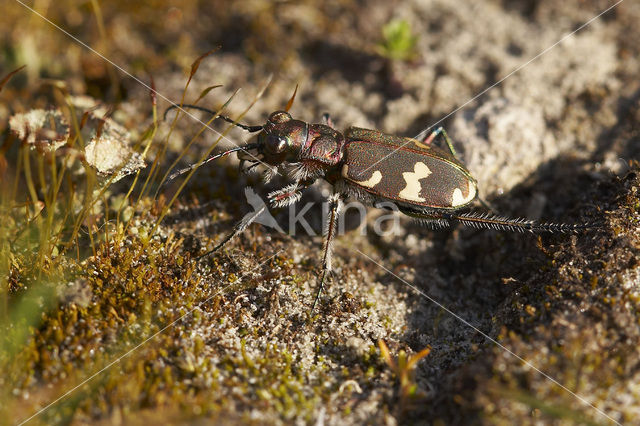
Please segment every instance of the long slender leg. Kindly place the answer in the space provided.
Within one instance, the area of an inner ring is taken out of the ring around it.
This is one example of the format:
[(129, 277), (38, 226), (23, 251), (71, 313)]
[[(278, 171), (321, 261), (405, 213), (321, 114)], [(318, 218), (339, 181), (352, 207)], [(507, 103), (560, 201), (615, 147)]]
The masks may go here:
[(249, 166), (245, 168), (245, 163), (249, 161), (250, 160), (240, 160), (239, 168), (243, 174), (248, 174), (254, 169), (258, 166), (260, 165), (260, 163), (256, 161), (257, 162), (252, 162)]
[(427, 212), (416, 211), (409, 209), (400, 208), (400, 211), (407, 215), (426, 222), (426, 223), (439, 228), (450, 226), (453, 222), (457, 222), (469, 227), (480, 229), (490, 229), (515, 232), (530, 232), (534, 233), (545, 232), (575, 232), (579, 230), (592, 228), (600, 226), (599, 224), (575, 224), (553, 223), (538, 222), (531, 220), (520, 218), (510, 218), (499, 216), (489, 213), (472, 213), (474, 212), (460, 213), (455, 211), (439, 212), (435, 211)]
[(279, 190), (271, 192), (268, 197), (271, 207), (284, 207), (299, 201), (303, 191), (307, 189), (313, 182), (298, 181)]
[(439, 127), (439, 128), (432, 132), (429, 136), (424, 139), (423, 143), (430, 146), (438, 135), (442, 134), (446, 143), (448, 149), (453, 156), (457, 159), (457, 154), (454, 148), (451, 140), (448, 135), (446, 131), (443, 127)]
[(263, 204), (263, 206), (259, 208), (253, 212), (246, 215), (235, 225), (233, 231), (229, 234), (219, 243), (211, 250), (197, 257), (199, 259), (207, 256), (219, 250), (220, 249), (236, 236), (246, 230), (247, 227), (252, 223), (265, 211), (267, 206)]
[[(219, 250), (231, 240), (239, 234), (246, 230), (250, 224), (260, 217), (260, 216), (267, 208), (267, 206), (262, 199), (253, 192), (253, 196), (246, 194), (249, 201), (253, 207), (254, 211), (245, 215), (234, 227), (232, 232), (229, 234), (211, 250), (197, 257), (199, 259), (209, 255)], [(308, 187), (306, 186), (296, 186), (297, 190), (292, 190), (287, 187), (268, 195), (272, 203), (274, 202), (271, 199), (273, 194), (278, 194), (283, 196), (277, 201), (285, 205), (292, 204), (299, 200), (301, 192)], [(269, 225), (282, 232), (282, 231), (272, 217), (273, 224)]]
[(400, 211), (404, 214), (415, 219), (422, 224), (430, 227), (435, 230), (446, 228), (451, 226), (452, 222), (450, 214), (442, 213), (426, 213), (412, 210), (400, 207)]
[(337, 232), (339, 212), (342, 204), (340, 194), (333, 194), (329, 199), (329, 215), (325, 230), (324, 250), (322, 264), (322, 272), (318, 288), (311, 312), (314, 310), (318, 302), (323, 289), (325, 280), (332, 270), (332, 244)]

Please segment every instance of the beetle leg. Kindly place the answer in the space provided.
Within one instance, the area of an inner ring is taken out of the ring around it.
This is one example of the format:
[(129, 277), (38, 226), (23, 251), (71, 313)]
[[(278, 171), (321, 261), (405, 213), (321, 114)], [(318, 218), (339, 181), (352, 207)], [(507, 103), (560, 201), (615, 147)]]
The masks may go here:
[(538, 222), (523, 218), (510, 218), (496, 215), (489, 213), (476, 213), (472, 212), (460, 213), (453, 211), (440, 212), (436, 211), (422, 212), (405, 208), (400, 208), (400, 211), (409, 216), (425, 222), (435, 228), (442, 228), (450, 225), (454, 222), (460, 223), (468, 227), (479, 229), (490, 229), (515, 232), (530, 232), (534, 233), (545, 232), (576, 232), (583, 229), (596, 228), (602, 226), (598, 223), (574, 224), (550, 223)]
[(342, 203), (340, 194), (334, 193), (329, 199), (329, 215), (325, 230), (324, 252), (323, 255), (322, 271), (319, 285), (314, 302), (311, 309), (312, 313), (318, 302), (328, 275), (332, 272), (332, 246), (337, 230), (339, 213)]
[(421, 223), (430, 227), (435, 230), (446, 228), (451, 226), (452, 222), (451, 214), (447, 213), (426, 213), (420, 212), (413, 210), (400, 207), (399, 210), (404, 214), (415, 219)]
[(431, 145), (431, 144), (435, 139), (438, 135), (442, 134), (446, 143), (448, 149), (451, 154), (457, 159), (457, 154), (454, 148), (451, 140), (448, 135), (446, 131), (443, 127), (439, 127), (439, 128), (432, 132), (429, 136), (424, 139), (423, 143), (427, 145)]
[(251, 163), (251, 164), (246, 167), (245, 166), (248, 161), (249, 160), (241, 160), (239, 166), (240, 171), (241, 169), (241, 173), (247, 175), (260, 164), (260, 163), (256, 161)]
[(262, 175), (262, 179), (265, 184), (270, 182), (278, 173), (278, 167), (274, 166), (269, 166), (263, 171)]
[(272, 192), (268, 195), (269, 202), (272, 207), (281, 207), (290, 205), (295, 203), (300, 200), (303, 191), (307, 189), (311, 184), (307, 182), (296, 182), (279, 190)]
[[(247, 227), (257, 219), (268, 208), (262, 199), (253, 193), (257, 200), (247, 194), (247, 198), (253, 207), (254, 211), (245, 215), (234, 227), (232, 232), (229, 234), (211, 250), (197, 257), (198, 259), (209, 255), (219, 250), (231, 240), (238, 235), (247, 229)], [(269, 194), (270, 203), (274, 205), (273, 194), (282, 194), (282, 197), (278, 199), (277, 203), (281, 205), (287, 205), (292, 204), (298, 201), (302, 191), (310, 185), (305, 183), (301, 186), (297, 183), (273, 193)], [(273, 218), (274, 217), (270, 217), (272, 223), (262, 223), (272, 227), (281, 232), (283, 232)], [(296, 190), (291, 189), (292, 186), (296, 186)]]
[(229, 234), (219, 243), (211, 250), (197, 257), (199, 259), (207, 256), (221, 249), (225, 245), (232, 239), (239, 234), (246, 230), (248, 226), (252, 223), (265, 211), (267, 206), (263, 204), (263, 206), (257, 209), (253, 212), (246, 215), (234, 226), (233, 231)]
[(324, 113), (322, 117), (323, 124), (333, 128), (334, 126), (334, 124), (331, 118), (329, 113)]

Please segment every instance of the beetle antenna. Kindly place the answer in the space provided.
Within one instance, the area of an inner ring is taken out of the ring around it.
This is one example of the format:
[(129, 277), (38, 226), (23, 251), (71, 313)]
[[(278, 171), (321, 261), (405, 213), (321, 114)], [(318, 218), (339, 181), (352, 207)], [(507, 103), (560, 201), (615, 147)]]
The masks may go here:
[(191, 165), (171, 174), (164, 184), (165, 185), (179, 176), (201, 166), (209, 162), (226, 156), (234, 152), (240, 151), (244, 151), (258, 148), (259, 144), (255, 143), (242, 146), (236, 147), (220, 153), (210, 156), (203, 161), (192, 164)]
[(239, 123), (232, 119), (226, 116), (217, 113), (207, 108), (196, 105), (190, 104), (184, 104), (180, 105), (176, 104), (173, 104), (166, 109), (162, 119), (165, 120), (168, 112), (173, 109), (182, 109), (186, 108), (193, 109), (205, 112), (215, 116), (215, 118), (219, 118), (224, 120), (236, 126), (253, 133), (257, 132), (262, 130), (263, 126), (253, 126)]
[(576, 232), (580, 230), (592, 228), (598, 228), (602, 224), (594, 223), (576, 224), (550, 223), (538, 222), (531, 220), (520, 218), (513, 219), (486, 213), (467, 213), (463, 214), (451, 214), (450, 219), (458, 221), (464, 225), (478, 229), (490, 229), (517, 232), (560, 232), (564, 233), (571, 232)]

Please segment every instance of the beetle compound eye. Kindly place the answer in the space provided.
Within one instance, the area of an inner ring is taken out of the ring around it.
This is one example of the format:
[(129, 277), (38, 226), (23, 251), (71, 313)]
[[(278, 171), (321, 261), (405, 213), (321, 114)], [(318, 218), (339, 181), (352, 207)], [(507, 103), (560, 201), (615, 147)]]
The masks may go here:
[(266, 144), (266, 148), (269, 152), (274, 154), (278, 154), (282, 152), (287, 148), (288, 142), (286, 138), (281, 136), (272, 135), (268, 137)]

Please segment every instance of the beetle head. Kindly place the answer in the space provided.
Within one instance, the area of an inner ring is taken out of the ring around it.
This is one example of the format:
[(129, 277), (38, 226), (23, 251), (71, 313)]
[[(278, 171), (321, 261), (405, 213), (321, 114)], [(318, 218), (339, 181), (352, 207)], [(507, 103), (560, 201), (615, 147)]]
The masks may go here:
[(289, 162), (293, 163), (298, 162), (299, 156), (307, 141), (308, 135), (308, 124), (300, 120), (293, 119), (289, 113), (284, 111), (276, 111), (270, 115), (262, 130), (258, 136), (258, 154), (262, 157), (261, 160), (270, 165), (278, 165), (284, 162)]

